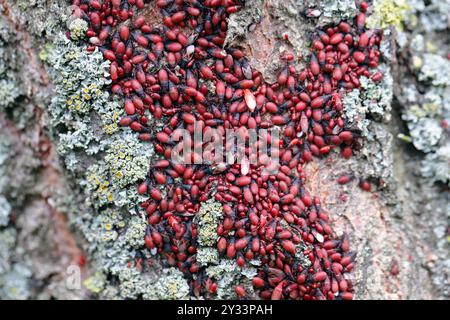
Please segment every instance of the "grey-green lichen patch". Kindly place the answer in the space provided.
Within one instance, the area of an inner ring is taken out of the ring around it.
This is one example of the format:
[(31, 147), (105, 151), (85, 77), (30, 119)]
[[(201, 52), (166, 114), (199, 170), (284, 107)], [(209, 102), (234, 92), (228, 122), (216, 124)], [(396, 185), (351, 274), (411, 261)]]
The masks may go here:
[(358, 89), (355, 89), (344, 95), (343, 99), (344, 113), (345, 117), (352, 127), (361, 131), (365, 131), (365, 129), (370, 122), (365, 119), (367, 115), (369, 115), (379, 122), (388, 122), (390, 119), (391, 103), (393, 95), (392, 86), (393, 80), (388, 69), (385, 65), (384, 68), (379, 69), (383, 71), (383, 78), (381, 82), (375, 83), (370, 79), (366, 77), (361, 77), (360, 80), (362, 90)]
[(88, 30), (88, 24), (85, 20), (78, 18), (73, 20), (69, 23), (69, 25), (70, 35), (72, 40), (80, 40), (84, 38), (87, 30)]
[(418, 150), (426, 154), (419, 171), (430, 181), (450, 182), (447, 174), (450, 170), (450, 157), (447, 146), (449, 137), (448, 124), (450, 120), (450, 61), (447, 57), (448, 51), (448, 43), (442, 43), (443, 38), (439, 34), (444, 30), (449, 28), (448, 10), (450, 6), (449, 2), (442, 2), (434, 1), (426, 2), (411, 0), (414, 4), (418, 4), (409, 16), (407, 25), (423, 32), (410, 33), (406, 32), (402, 34), (405, 39), (402, 50), (408, 53), (404, 63), (409, 65), (410, 76), (403, 76), (401, 80), (401, 89), (397, 97), (403, 107), (401, 118), (406, 122), (408, 130), (405, 136), (414, 146)]
[(202, 202), (200, 209), (195, 218), (195, 221), (198, 227), (198, 241), (199, 245), (204, 246), (212, 247), (216, 245), (218, 236), (216, 231), (221, 219), (222, 215), (222, 204), (218, 202), (213, 199), (211, 199), (203, 203)]
[(113, 203), (118, 206), (126, 206), (134, 201), (138, 201), (140, 198), (136, 190), (137, 181), (144, 180), (147, 174), (149, 165), (148, 156), (153, 153), (153, 149), (151, 145), (140, 145), (134, 135), (122, 133), (108, 147), (104, 160), (89, 167), (86, 173), (86, 179), (82, 182), (90, 192), (95, 207), (99, 207)]
[[(11, 27), (7, 24), (5, 20), (1, 19), (0, 22), (0, 111), (4, 112), (4, 109), (12, 106), (18, 97), (22, 95), (23, 89), (14, 71), (18, 68), (18, 64), (20, 61), (14, 47), (18, 39), (13, 38)], [(0, 12), (3, 11), (1, 7), (0, 8)]]
[[(111, 99), (108, 93), (107, 89), (111, 81), (109, 77), (109, 62), (105, 62), (101, 53), (97, 51), (88, 54), (85, 47), (74, 43), (61, 34), (56, 40), (47, 58), (47, 62), (51, 64), (50, 73), (52, 77), (56, 92), (48, 109), (50, 116), (50, 123), (52, 130), (58, 137), (58, 152), (67, 157), (66, 166), (73, 171), (78, 163), (72, 155), (77, 151), (85, 151), (88, 155), (97, 153), (104, 148), (105, 142), (109, 135), (118, 131), (116, 125), (112, 124), (112, 120), (118, 120), (121, 114), (118, 102)], [(99, 118), (101, 123), (100, 128), (96, 129), (92, 120)], [(60, 132), (63, 127), (64, 134)]]
[[(141, 297), (150, 285), (149, 281), (144, 278), (142, 272), (138, 270), (134, 265), (136, 255), (143, 244), (143, 240), (147, 224), (139, 216), (133, 215), (127, 217), (126, 211), (116, 211), (109, 209), (101, 211), (96, 217), (92, 217), (92, 213), (87, 214), (78, 222), (89, 244), (88, 251), (95, 267), (96, 272), (84, 282), (84, 286), (93, 294), (97, 295), (102, 298), (112, 299), (117, 298), (135, 299)], [(106, 275), (112, 276), (117, 282), (110, 283)], [(116, 294), (111, 296), (112, 291)], [(115, 287), (114, 291), (111, 286)]]
[(234, 260), (221, 259), (219, 264), (210, 266), (205, 269), (208, 276), (217, 282), (217, 297), (220, 299), (236, 299), (235, 287), (238, 285), (242, 285), (247, 289), (247, 294), (251, 296), (254, 295), (253, 288), (251, 281), (257, 274), (256, 268), (249, 266), (242, 268), (240, 268)]
[(16, 100), (21, 94), (21, 90), (19, 89), (20, 87), (14, 78), (10, 79), (7, 78), (5, 79), (0, 80), (0, 107), (4, 108), (12, 106), (13, 104)]
[(219, 259), (219, 255), (217, 249), (217, 243), (218, 237), (217, 232), (217, 228), (220, 223), (222, 215), (222, 204), (212, 199), (210, 199), (201, 204), (199, 211), (194, 219), (194, 223), (196, 223), (198, 231), (198, 236), (197, 240), (198, 244), (196, 259), (200, 266), (205, 266), (218, 263)]
[(448, 1), (432, 0), (427, 1), (421, 0), (408, 0), (408, 4), (410, 5), (410, 9), (406, 16), (405, 22), (410, 29), (419, 27), (423, 28), (427, 33), (432, 33), (438, 31), (444, 31), (448, 28), (450, 19), (448, 13), (450, 10), (450, 4)]
[(436, 54), (430, 54), (426, 53), (423, 57), (423, 62), (418, 76), (418, 80), (424, 82), (430, 82), (434, 86), (450, 86), (450, 60)]
[(126, 243), (132, 248), (140, 248), (144, 246), (144, 238), (146, 231), (147, 225), (146, 221), (141, 218), (142, 217), (132, 216), (129, 222), (127, 227), (127, 231), (125, 234), (125, 243)]
[(128, 299), (136, 299), (142, 295), (149, 286), (149, 284), (145, 282), (143, 278), (141, 273), (133, 267), (120, 268), (120, 272), (116, 273), (120, 282), (119, 287), (120, 297)]
[(392, 180), (392, 164), (393, 160), (392, 155), (389, 151), (393, 140), (392, 136), (387, 129), (386, 124), (391, 120), (391, 105), (393, 94), (393, 80), (389, 68), (385, 65), (381, 65), (380, 70), (383, 74), (382, 81), (375, 83), (371, 79), (364, 77), (360, 78), (361, 86), (361, 90), (355, 89), (344, 95), (343, 100), (344, 112), (344, 116), (350, 128), (359, 131), (364, 139), (363, 147), (357, 152), (359, 157), (365, 159), (359, 169), (362, 175), (366, 177), (382, 178), (384, 181), (388, 182)]
[(159, 299), (162, 300), (185, 300), (189, 299), (189, 294), (190, 290), (188, 285), (181, 272), (177, 269), (173, 268), (168, 269), (164, 270), (157, 282), (148, 288), (146, 292), (144, 292), (143, 299), (154, 300)]
[(149, 165), (148, 157), (153, 151), (153, 147), (149, 144), (143, 144), (138, 142), (135, 135), (131, 134), (125, 134), (120, 136), (120, 138), (113, 141), (109, 147), (105, 157), (105, 162), (110, 174), (111, 183), (121, 189), (132, 184), (136, 184), (139, 180), (143, 180), (146, 176), (148, 171)]
[(217, 264), (219, 260), (219, 256), (218, 251), (215, 247), (200, 247), (197, 249), (196, 260), (200, 266), (205, 266), (213, 264)]
[(0, 230), (0, 275), (4, 274), (11, 269), (11, 263), (10, 259), (13, 253), (14, 248), (16, 243), (16, 237), (17, 233), (15, 229), (11, 228), (7, 228), (3, 230)]
[[(50, 36), (54, 35), (54, 31), (59, 29), (61, 25), (72, 13), (69, 7), (69, 2), (62, 0), (55, 1), (37, 0), (16, 0), (14, 6), (10, 6), (10, 8), (13, 12), (13, 14), (19, 21), (22, 26), (25, 26), (30, 33), (39, 37), (42, 37), (43, 35)], [(31, 20), (30, 17), (34, 17)]]
[(31, 272), (24, 266), (19, 264), (15, 264), (11, 270), (5, 273), (0, 275), (0, 296), (5, 299), (18, 300), (24, 300), (30, 297), (29, 283), (29, 279), (31, 276)]
[(368, 111), (373, 118), (377, 121), (381, 122), (390, 120), (391, 105), (393, 94), (393, 80), (389, 68), (387, 68), (385, 64), (379, 67), (379, 71), (383, 73), (383, 77), (382, 81), (375, 83), (370, 79), (366, 77), (361, 77), (360, 82), (364, 92), (363, 105)]
[(441, 147), (434, 153), (428, 153), (425, 158), (422, 162), (421, 171), (422, 175), (432, 181), (439, 181), (443, 183), (450, 183), (450, 144), (447, 140), (447, 143)]
[(66, 38), (64, 34), (60, 34), (42, 57), (49, 65), (49, 71), (55, 86), (55, 94), (48, 108), (49, 117), (48, 124), (53, 137), (57, 142), (57, 151), (62, 157), (77, 191), (78, 206), (69, 206), (68, 210), (74, 227), (82, 232), (87, 242), (85, 249), (95, 273), (85, 281), (85, 286), (92, 294), (101, 298), (114, 299), (119, 298), (134, 299), (141, 298), (154, 284), (156, 277), (149, 276), (136, 267), (136, 257), (143, 255), (144, 241), (147, 224), (135, 206), (142, 200), (136, 190), (137, 182), (145, 179), (154, 152), (151, 144), (140, 142), (135, 135), (120, 128), (117, 123), (124, 114), (122, 100), (111, 97), (108, 92), (111, 81), (109, 75), (109, 62), (104, 60), (100, 51), (87, 52), (85, 44), (76, 42), (84, 32), (84, 24), (80, 21), (72, 21), (70, 25), (72, 40)]
[(357, 12), (355, 1), (351, 0), (326, 0), (320, 1), (319, 8), (321, 14), (319, 17), (320, 24), (324, 25), (332, 23), (338, 23), (342, 20), (349, 20), (353, 19)]
[(9, 217), (11, 212), (11, 206), (5, 197), (0, 194), (0, 227), (8, 225), (9, 221)]
[(402, 117), (407, 123), (409, 130), (409, 134), (415, 147), (424, 152), (430, 152), (436, 149), (443, 135), (444, 131), (441, 125), (439, 117), (438, 108), (437, 110), (438, 105), (425, 103), (421, 106), (417, 104), (412, 104), (407, 112)]

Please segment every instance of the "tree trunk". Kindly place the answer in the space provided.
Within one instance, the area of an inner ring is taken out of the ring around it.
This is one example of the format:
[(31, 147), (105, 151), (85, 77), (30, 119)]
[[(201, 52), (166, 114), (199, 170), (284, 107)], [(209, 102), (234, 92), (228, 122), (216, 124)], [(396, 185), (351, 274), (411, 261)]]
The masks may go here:
[[(117, 125), (101, 117), (103, 109), (69, 119), (67, 110), (59, 109), (61, 99), (68, 98), (61, 82), (62, 69), (56, 63), (72, 44), (64, 43), (65, 32), (71, 27), (67, 1), (22, 1), (0, 0), (0, 299), (38, 299), (137, 298), (164, 299), (173, 298), (173, 294), (157, 295), (148, 288), (154, 285), (165, 289), (169, 281), (179, 281), (180, 275), (174, 271), (164, 271), (160, 281), (160, 262), (147, 272), (130, 271), (127, 265), (143, 245), (142, 220), (134, 214), (134, 202), (120, 204), (119, 189), (110, 188), (113, 204), (106, 210), (92, 194), (99, 191), (91, 185), (107, 171), (109, 148), (122, 140)], [(450, 296), (449, 275), (449, 162), (450, 71), (448, 28), (450, 4), (431, 1), (425, 5), (420, 1), (408, 0), (409, 5), (399, 5), (390, 0), (380, 0), (370, 4), (371, 17), (367, 23), (384, 30), (381, 69), (385, 77), (374, 85), (368, 84), (353, 97), (349, 95), (344, 99), (345, 109), (355, 128), (361, 132), (360, 144), (350, 159), (346, 160), (337, 152), (311, 162), (304, 168), (307, 178), (306, 190), (319, 198), (329, 214), (335, 234), (349, 234), (352, 250), (357, 252), (356, 264), (352, 275), (356, 299), (446, 299)], [(283, 66), (282, 52), (291, 52), (300, 59), (294, 63), (299, 69), (306, 64), (311, 37), (317, 30), (340, 21), (353, 19), (357, 10), (354, 1), (303, 1), (247, 0), (244, 8), (230, 18), (226, 45), (242, 48), (252, 66), (263, 74), (265, 80), (272, 83)], [(136, 165), (135, 171), (124, 188), (125, 199), (134, 199), (140, 166)], [(151, 22), (161, 19), (151, 0), (144, 15)], [(115, 99), (108, 95), (98, 100), (102, 108), (114, 108)], [(345, 185), (338, 184), (337, 179), (345, 174), (355, 178)], [(102, 223), (111, 224), (124, 231), (105, 232)], [(372, 191), (366, 192), (360, 187), (361, 181), (369, 181)], [(100, 128), (110, 125), (111, 134), (99, 133)], [(129, 151), (134, 160), (141, 155)], [(96, 62), (87, 58), (86, 65)]]

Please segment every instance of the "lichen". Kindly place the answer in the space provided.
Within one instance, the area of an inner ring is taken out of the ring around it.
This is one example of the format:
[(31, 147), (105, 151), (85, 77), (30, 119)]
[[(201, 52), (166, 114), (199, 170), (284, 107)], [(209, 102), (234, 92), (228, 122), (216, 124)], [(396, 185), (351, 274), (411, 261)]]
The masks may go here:
[(24, 266), (19, 264), (15, 264), (11, 270), (5, 273), (0, 276), (0, 296), (5, 299), (18, 300), (23, 300), (27, 299), (30, 295), (29, 284), (29, 279), (32, 273)]
[(5, 226), (8, 224), (9, 220), (9, 216), (11, 212), (11, 206), (5, 197), (0, 194), (0, 228), (1, 226)]
[(139, 217), (135, 216), (133, 216), (130, 220), (127, 227), (127, 232), (125, 233), (125, 237), (124, 242), (132, 248), (139, 248), (144, 246), (144, 238), (147, 226), (147, 225), (146, 221), (145, 221)]
[(144, 299), (153, 300), (159, 299), (162, 300), (185, 300), (189, 299), (189, 294), (190, 290), (188, 285), (182, 274), (179, 270), (174, 268), (165, 269), (163, 274), (161, 274), (157, 282), (151, 286), (148, 287), (147, 290), (143, 295)]
[(387, 129), (386, 124), (391, 120), (391, 106), (393, 95), (393, 80), (388, 66), (384, 64), (379, 67), (383, 74), (382, 80), (377, 83), (366, 77), (360, 77), (361, 89), (354, 89), (343, 96), (344, 116), (350, 127), (359, 132), (364, 138), (364, 143), (362, 148), (358, 152), (358, 156), (365, 160), (359, 168), (361, 175), (367, 177), (382, 178), (386, 183), (393, 182), (393, 176), (392, 167), (393, 159), (388, 146), (392, 145), (393, 138)]
[[(65, 128), (65, 133), (54, 133), (59, 136), (57, 148), (60, 154), (65, 155), (77, 150), (87, 150), (88, 155), (97, 153), (102, 149), (101, 140), (102, 134), (91, 127), (91, 120), (93, 112), (101, 116), (115, 109), (119, 114), (117, 102), (111, 100), (106, 88), (110, 84), (109, 73), (109, 62), (105, 62), (101, 53), (97, 51), (89, 53), (82, 47), (67, 39), (64, 35), (60, 35), (55, 41), (47, 59), (52, 65), (50, 72), (58, 94), (53, 97), (52, 102), (48, 109), (51, 116), (50, 120), (52, 128)], [(68, 162), (66, 164), (70, 170), (74, 170), (74, 163)], [(105, 118), (104, 123), (111, 126), (111, 118)], [(110, 134), (116, 131), (107, 128), (105, 134)]]
[(342, 20), (349, 20), (353, 18), (357, 12), (355, 1), (349, 0), (326, 0), (324, 1), (320, 1), (320, 7), (322, 14), (320, 17), (321, 24), (338, 23)]
[(85, 20), (78, 18), (70, 22), (69, 26), (70, 34), (72, 40), (79, 40), (84, 39), (86, 32), (88, 29), (88, 24)]
[(422, 162), (421, 172), (423, 176), (433, 181), (439, 181), (443, 183), (450, 185), (450, 143), (446, 142), (448, 143), (441, 147), (434, 153), (428, 153), (425, 158)]
[(216, 248), (206, 247), (200, 247), (197, 249), (196, 260), (200, 266), (205, 266), (213, 264), (216, 264), (219, 260), (219, 256), (218, 252)]
[(148, 144), (141, 144), (135, 135), (124, 132), (117, 124), (124, 113), (120, 99), (112, 98), (107, 91), (110, 85), (109, 70), (110, 64), (99, 51), (87, 52), (84, 44), (74, 41), (81, 38), (84, 31), (84, 23), (72, 21), (69, 27), (71, 31), (71, 39), (67, 39), (64, 34), (58, 35), (42, 56), (49, 65), (49, 71), (55, 86), (55, 94), (48, 108), (50, 132), (57, 143), (57, 151), (61, 155), (76, 188), (82, 188), (77, 196), (82, 206), (69, 206), (69, 215), (74, 225), (82, 232), (87, 242), (86, 250), (89, 254), (91, 263), (96, 272), (85, 281), (85, 285), (92, 294), (109, 299), (123, 298), (132, 299), (141, 298), (151, 285), (151, 279), (146, 279), (134, 265), (136, 256), (144, 246), (144, 239), (147, 223), (135, 210), (135, 206), (140, 200), (136, 190), (136, 183), (145, 178), (148, 171), (149, 161), (153, 155), (153, 148)]
[(422, 66), (419, 73), (418, 78), (419, 81), (428, 82), (435, 86), (450, 86), (450, 60), (444, 58), (439, 55), (435, 54), (424, 54)]
[(448, 32), (450, 3), (446, 1), (433, 1), (409, 0), (412, 8), (407, 17), (406, 24), (410, 29), (418, 30), (412, 33), (405, 32), (401, 35), (404, 39), (402, 50), (409, 50), (404, 62), (410, 66), (409, 74), (401, 78), (400, 91), (397, 98), (403, 106), (402, 117), (409, 131), (401, 136), (404, 141), (410, 141), (416, 149), (425, 154), (418, 171), (431, 183), (438, 181), (450, 183), (448, 176), (450, 169), (450, 155), (448, 151), (448, 141), (449, 133), (448, 124), (450, 120), (450, 61), (448, 57), (448, 45), (440, 36), (440, 32)]
[(403, 29), (403, 21), (404, 21), (406, 12), (411, 9), (411, 6), (409, 5), (407, 0), (375, 0), (373, 13), (368, 17), (367, 22), (367, 26), (371, 28), (382, 28), (384, 29), (390, 26), (394, 26), (401, 30)]
[(433, 43), (426, 34), (413, 35), (410, 47), (411, 53), (409, 61), (412, 73), (417, 79), (416, 83), (404, 81), (401, 92), (398, 98), (405, 107), (402, 113), (402, 118), (406, 123), (409, 134), (404, 136), (411, 141), (416, 149), (426, 154), (420, 170), (423, 176), (432, 181), (448, 182), (448, 177), (446, 172), (450, 171), (450, 157), (446, 141), (448, 137), (448, 123), (450, 119), (450, 61), (442, 56), (447, 53)]
[(203, 246), (207, 246), (211, 247), (216, 245), (218, 237), (216, 230), (222, 216), (222, 204), (218, 202), (213, 199), (210, 199), (202, 204), (195, 220), (198, 226), (198, 243)]
[(111, 183), (121, 189), (130, 185), (135, 185), (137, 181), (142, 180), (146, 177), (149, 165), (148, 160), (148, 156), (151, 155), (153, 149), (150, 144), (144, 145), (139, 144), (137, 138), (131, 134), (127, 134), (125, 135), (121, 135), (119, 139), (114, 140), (111, 144), (105, 156), (105, 162), (108, 169)]
[(16, 237), (17, 233), (15, 229), (11, 228), (7, 228), (0, 231), (0, 276), (4, 274), (11, 269), (11, 264), (10, 259), (12, 255), (12, 252), (15, 246), (16, 242)]
[(130, 134), (120, 134), (108, 147), (104, 160), (93, 165), (88, 168), (86, 174), (86, 179), (83, 183), (91, 193), (93, 199), (96, 199), (95, 206), (100, 207), (104, 205), (113, 203), (119, 206), (124, 206), (139, 198), (135, 186), (136, 182), (145, 179), (147, 174), (149, 165), (147, 157), (153, 153), (152, 146), (145, 147), (138, 145), (137, 138)]
[(248, 266), (249, 267), (240, 268), (235, 261), (222, 259), (217, 265), (213, 265), (206, 268), (206, 274), (217, 282), (217, 297), (220, 299), (236, 299), (236, 294), (234, 288), (240, 284), (244, 284), (248, 294), (253, 296), (253, 287), (251, 283), (252, 278), (257, 274), (256, 268)]
[(106, 282), (107, 282), (106, 276), (101, 272), (96, 272), (91, 276), (83, 281), (83, 285), (91, 292), (95, 294), (99, 294), (104, 290)]

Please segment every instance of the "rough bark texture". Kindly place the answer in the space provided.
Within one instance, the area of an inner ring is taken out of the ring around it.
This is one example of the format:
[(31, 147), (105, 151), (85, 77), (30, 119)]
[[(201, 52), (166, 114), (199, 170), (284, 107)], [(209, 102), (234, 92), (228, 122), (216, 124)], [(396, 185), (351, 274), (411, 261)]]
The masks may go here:
[[(441, 160), (432, 157), (448, 142), (448, 128), (444, 128), (438, 143), (434, 142), (432, 148), (420, 147), (427, 143), (415, 143), (413, 120), (407, 115), (413, 103), (406, 97), (412, 93), (406, 89), (412, 82), (421, 96), (433, 90), (433, 86), (444, 87), (439, 109), (448, 110), (448, 84), (421, 83), (417, 78), (422, 66), (414, 66), (416, 56), (426, 60), (426, 55), (442, 55), (445, 63), (449, 62), (444, 54), (449, 52), (448, 25), (425, 28), (424, 17), (443, 16), (450, 7), (432, 3), (420, 8), (422, 2), (410, 1), (408, 8), (396, 8), (409, 19), (403, 21), (384, 15), (376, 23), (389, 30), (384, 41), (390, 46), (385, 55), (386, 72), (391, 72), (394, 81), (383, 85), (394, 92), (393, 99), (383, 106), (378, 119), (373, 114), (365, 126), (361, 149), (351, 160), (344, 160), (337, 154), (312, 162), (306, 169), (311, 193), (320, 196), (323, 205), (331, 214), (334, 228), (338, 234), (345, 231), (349, 234), (353, 248), (359, 253), (354, 274), (357, 299), (447, 299), (449, 295), (449, 280), (448, 221), (449, 217), (448, 158), (444, 159), (444, 170), (422, 175), (424, 167)], [(78, 195), (80, 186), (55, 146), (58, 135), (49, 118), (50, 99), (57, 94), (48, 73), (50, 61), (43, 62), (43, 56), (57, 33), (67, 29), (61, 18), (67, 7), (66, 1), (20, 1), (0, 0), (0, 218), (0, 222), (0, 298), (55, 298), (66, 299), (91, 297), (93, 289), (72, 290), (67, 285), (68, 267), (73, 264), (82, 266), (82, 279), (90, 279), (97, 271), (96, 257), (90, 250), (85, 237), (80, 231), (80, 218), (89, 205)], [(311, 34), (317, 27), (354, 16), (353, 1), (262, 1), (255, 1), (230, 21), (229, 43), (244, 48), (251, 62), (270, 82), (280, 66), (279, 54), (287, 49), (301, 56), (307, 52)], [(412, 48), (417, 31), (425, 34), (425, 49)], [(338, 176), (353, 172), (357, 178), (343, 186), (336, 184)], [(358, 178), (368, 178), (373, 184), (372, 192), (361, 191)], [(304, 13), (318, 10), (322, 14), (314, 19)], [(447, 111), (442, 111), (441, 120), (449, 120)], [(113, 292), (104, 297), (124, 297)], [(385, 0), (376, 2), (379, 7), (390, 2)], [(288, 42), (282, 39), (285, 33), (289, 35)], [(409, 21), (417, 19), (414, 25)]]

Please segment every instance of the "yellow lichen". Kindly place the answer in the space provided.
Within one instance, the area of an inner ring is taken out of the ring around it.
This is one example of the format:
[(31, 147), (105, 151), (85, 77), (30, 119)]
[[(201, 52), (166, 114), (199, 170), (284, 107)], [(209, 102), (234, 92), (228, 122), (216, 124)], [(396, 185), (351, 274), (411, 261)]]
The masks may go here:
[(416, 56), (413, 56), (412, 59), (412, 68), (417, 69), (415, 70), (419, 70), (423, 65), (423, 61), (420, 57)]
[(386, 28), (390, 26), (394, 26), (400, 30), (404, 29), (403, 28), (403, 23), (405, 16), (406, 11), (410, 10), (411, 7), (406, 0), (379, 0), (374, 2), (374, 11), (372, 15), (367, 19), (367, 26), (370, 28)]
[(83, 283), (83, 284), (87, 289), (93, 293), (97, 294), (101, 292), (104, 288), (104, 282), (105, 278), (103, 274), (97, 271), (94, 275), (86, 279)]

